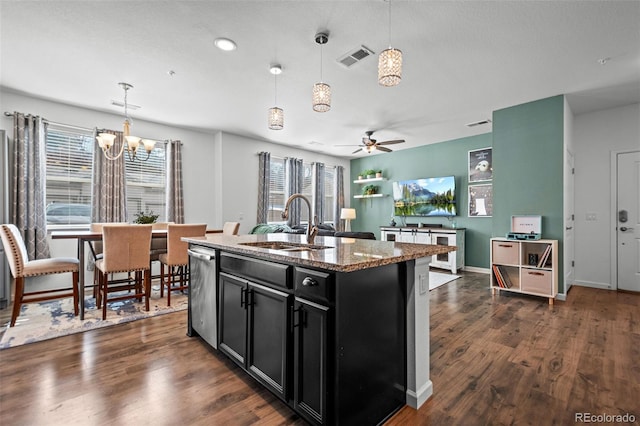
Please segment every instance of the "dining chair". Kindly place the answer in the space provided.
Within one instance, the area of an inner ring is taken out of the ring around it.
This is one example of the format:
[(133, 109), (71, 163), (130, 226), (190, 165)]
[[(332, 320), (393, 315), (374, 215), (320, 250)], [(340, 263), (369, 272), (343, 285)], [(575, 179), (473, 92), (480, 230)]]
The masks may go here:
[[(98, 284), (97, 307), (102, 309), (102, 319), (106, 320), (107, 303), (129, 299), (145, 300), (145, 310), (149, 312), (149, 301), (151, 289), (150, 253), (152, 225), (106, 224), (102, 227), (103, 241), (103, 258), (96, 261), (96, 268), (100, 271)], [(109, 280), (109, 274), (122, 273), (135, 273), (135, 280)], [(115, 296), (109, 297), (109, 293), (117, 293)]]
[[(12, 224), (2, 224), (0, 228), (0, 233), (9, 265), (15, 284), (15, 295), (10, 323), (10, 327), (14, 326), (23, 304), (72, 297), (74, 302), (74, 315), (78, 315), (79, 292), (78, 288), (79, 270), (79, 260), (74, 258), (58, 257), (45, 259), (29, 260), (28, 255), (24, 241), (17, 227)], [(25, 291), (25, 278), (59, 273), (72, 273), (72, 287), (45, 290)]]
[(238, 235), (239, 231), (240, 223), (238, 222), (225, 222), (223, 226), (223, 232), (221, 232), (225, 235)]
[[(180, 239), (183, 237), (192, 237), (205, 236), (207, 224), (169, 224), (167, 230), (167, 253), (159, 255), (160, 265), (160, 296), (164, 297), (164, 287), (167, 286), (167, 306), (170, 306), (171, 298), (171, 292), (177, 290), (185, 290), (188, 286), (188, 278), (189, 274), (188, 267), (188, 244)], [(165, 280), (164, 265), (168, 267), (166, 283)], [(176, 276), (179, 277), (179, 282), (174, 286)]]
[[(158, 237), (156, 236), (151, 239), (150, 261), (153, 265), (153, 262), (159, 262), (159, 256), (167, 252), (167, 237)], [(157, 222), (152, 224), (152, 230), (155, 231), (162, 230), (166, 231), (169, 224), (174, 224), (174, 222)], [(153, 275), (153, 268), (152, 271), (152, 281), (155, 279), (160, 278), (160, 275)]]

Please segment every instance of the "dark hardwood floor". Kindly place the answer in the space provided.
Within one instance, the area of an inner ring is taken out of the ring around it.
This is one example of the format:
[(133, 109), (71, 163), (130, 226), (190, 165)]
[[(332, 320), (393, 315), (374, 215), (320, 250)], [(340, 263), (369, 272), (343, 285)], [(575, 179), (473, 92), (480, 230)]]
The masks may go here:
[[(463, 277), (431, 292), (431, 377), (434, 393), (431, 399), (417, 411), (406, 407), (396, 414), (386, 425), (494, 425), (503, 424), (562, 425), (575, 423), (575, 413), (608, 414), (633, 414), (637, 425), (640, 418), (640, 295), (578, 287), (572, 288), (566, 301), (550, 306), (545, 298), (505, 294), (493, 296), (488, 288), (488, 275), (462, 272)], [(180, 312), (0, 351), (0, 423), (8, 425), (152, 424), (157, 425), (284, 425), (305, 424), (290, 409), (237, 368), (231, 361), (209, 349), (200, 339), (186, 337), (186, 312)]]

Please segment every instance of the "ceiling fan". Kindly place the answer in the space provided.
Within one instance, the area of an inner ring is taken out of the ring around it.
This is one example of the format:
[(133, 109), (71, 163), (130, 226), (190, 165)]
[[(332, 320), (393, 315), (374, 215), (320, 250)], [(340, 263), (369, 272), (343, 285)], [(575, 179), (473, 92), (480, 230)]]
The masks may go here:
[(362, 143), (358, 145), (336, 145), (339, 146), (358, 146), (360, 147), (351, 154), (354, 154), (363, 151), (370, 153), (376, 150), (387, 152), (392, 152), (392, 150), (384, 146), (394, 144), (403, 143), (406, 141), (401, 139), (382, 141), (379, 142), (375, 139), (371, 138), (372, 134), (376, 131), (370, 130), (365, 132), (366, 137), (365, 135), (362, 139)]

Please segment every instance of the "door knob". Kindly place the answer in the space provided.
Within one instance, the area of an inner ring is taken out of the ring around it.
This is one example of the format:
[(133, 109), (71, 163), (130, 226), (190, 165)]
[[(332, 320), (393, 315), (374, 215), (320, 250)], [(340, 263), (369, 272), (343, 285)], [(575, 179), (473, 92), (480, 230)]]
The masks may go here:
[(628, 230), (632, 230), (635, 228), (629, 227), (623, 227), (625, 226), (621, 227), (620, 228), (619, 227), (620, 231), (624, 232)]

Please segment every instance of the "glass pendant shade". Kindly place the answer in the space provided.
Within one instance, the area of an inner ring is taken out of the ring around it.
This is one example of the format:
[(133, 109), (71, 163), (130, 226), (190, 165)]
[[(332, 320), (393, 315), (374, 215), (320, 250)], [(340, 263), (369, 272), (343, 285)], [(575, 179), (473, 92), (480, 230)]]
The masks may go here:
[(380, 85), (388, 87), (397, 85), (400, 83), (402, 76), (402, 51), (390, 47), (379, 54), (378, 73), (378, 80)]
[(155, 140), (143, 139), (142, 142), (145, 148), (145, 149), (148, 153), (152, 151), (155, 147), (156, 142)]
[(312, 106), (314, 111), (319, 112), (326, 112), (330, 110), (331, 106), (331, 87), (327, 84), (322, 82), (314, 84), (312, 94)]
[(284, 123), (284, 114), (282, 109), (277, 107), (273, 107), (268, 110), (268, 127), (273, 130), (279, 130), (283, 129)]
[(116, 138), (116, 135), (107, 133), (100, 133), (97, 138), (99, 146), (104, 150), (109, 150), (113, 145)]

